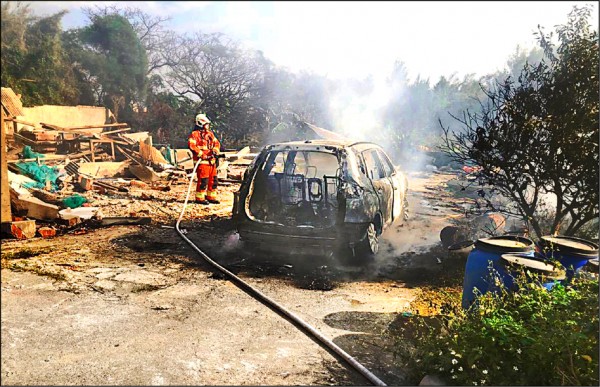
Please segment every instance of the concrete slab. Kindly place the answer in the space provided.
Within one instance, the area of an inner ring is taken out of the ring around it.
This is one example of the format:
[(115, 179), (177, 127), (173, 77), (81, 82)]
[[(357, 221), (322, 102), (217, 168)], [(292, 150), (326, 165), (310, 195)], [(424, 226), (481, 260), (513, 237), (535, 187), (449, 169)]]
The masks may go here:
[[(42, 106), (28, 107), (23, 107), (23, 116), (16, 117), (30, 122), (37, 123), (43, 122), (67, 128), (70, 127), (102, 124), (110, 122), (112, 114), (109, 108), (93, 106), (71, 106), (43, 105)], [(20, 130), (23, 125), (19, 124), (16, 130)]]
[(59, 207), (55, 205), (47, 203), (35, 197), (31, 196), (27, 197), (23, 196), (19, 196), (18, 198), (11, 199), (16, 208), (20, 209), (27, 210), (27, 217), (35, 219), (44, 220), (55, 220), (58, 216)]
[(101, 162), (83, 163), (79, 164), (79, 172), (83, 174), (87, 174), (96, 178), (102, 178), (113, 177), (119, 175), (125, 174), (126, 169), (130, 162), (131, 161), (124, 161), (122, 162)]

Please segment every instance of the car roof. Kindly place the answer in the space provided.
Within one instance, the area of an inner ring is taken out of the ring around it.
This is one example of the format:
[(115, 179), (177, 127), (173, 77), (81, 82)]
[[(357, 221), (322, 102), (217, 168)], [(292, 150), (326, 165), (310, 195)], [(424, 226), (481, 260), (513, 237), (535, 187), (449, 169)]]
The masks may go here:
[(374, 147), (380, 148), (380, 146), (374, 143), (368, 142), (360, 142), (348, 140), (331, 140), (318, 139), (314, 140), (296, 141), (270, 144), (265, 147), (271, 150), (283, 150), (289, 147), (297, 149), (309, 150), (321, 147), (347, 148), (352, 147), (356, 147), (362, 149)]

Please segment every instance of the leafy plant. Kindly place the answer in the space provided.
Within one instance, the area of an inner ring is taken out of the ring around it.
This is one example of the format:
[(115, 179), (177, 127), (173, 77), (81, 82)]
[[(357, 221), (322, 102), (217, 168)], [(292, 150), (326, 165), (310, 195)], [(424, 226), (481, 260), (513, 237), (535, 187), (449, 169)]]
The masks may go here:
[(445, 306), (435, 318), (418, 316), (413, 319), (413, 336), (409, 339), (399, 336), (396, 345), (398, 358), (402, 366), (409, 369), (410, 376), (416, 384), (423, 376), (435, 374), (451, 385), (598, 385), (598, 334), (599, 330), (598, 279), (576, 278), (570, 285), (556, 284), (550, 291), (527, 279), (527, 273), (522, 273), (514, 278), (518, 291), (510, 291), (502, 286), (497, 294), (490, 292), (479, 296), (477, 305), (466, 311), (460, 307), (460, 298), (454, 293), (444, 293), (448, 296), (437, 304)]

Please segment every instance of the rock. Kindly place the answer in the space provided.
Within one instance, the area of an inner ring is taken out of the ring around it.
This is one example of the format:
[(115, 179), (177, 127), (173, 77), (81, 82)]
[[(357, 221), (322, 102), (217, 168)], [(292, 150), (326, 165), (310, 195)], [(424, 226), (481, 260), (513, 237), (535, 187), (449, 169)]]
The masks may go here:
[(427, 375), (420, 381), (419, 386), (444, 386), (446, 385), (443, 380), (441, 380), (438, 376), (434, 375)]

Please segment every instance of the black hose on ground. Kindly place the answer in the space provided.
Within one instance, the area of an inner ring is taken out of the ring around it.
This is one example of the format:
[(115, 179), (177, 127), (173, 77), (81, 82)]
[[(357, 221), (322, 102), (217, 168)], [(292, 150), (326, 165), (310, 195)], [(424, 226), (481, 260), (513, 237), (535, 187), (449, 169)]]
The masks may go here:
[(296, 326), (308, 334), (320, 344), (324, 345), (327, 349), (340, 357), (349, 365), (357, 371), (371, 383), (377, 386), (385, 386), (387, 385), (365, 367), (332, 341), (323, 335), (313, 327), (279, 304), (248, 284), (231, 272), (213, 260), (201, 250), (188, 238), (183, 233), (180, 228), (180, 223), (185, 212), (196, 170), (199, 166), (200, 160), (194, 166), (188, 190), (181, 213), (176, 223), (175, 228), (178, 233), (205, 261), (225, 275), (231, 281), (248, 294), (264, 304), (274, 311), (286, 318)]

